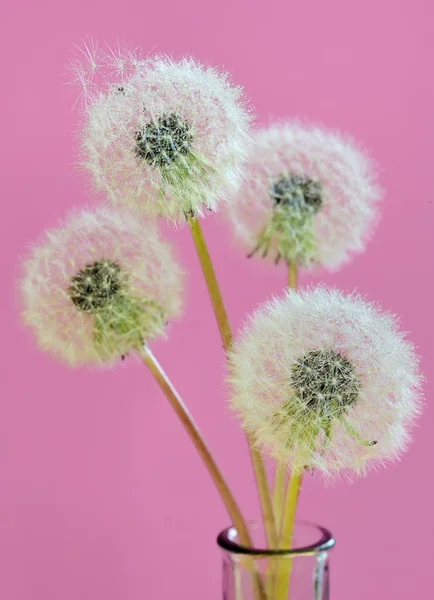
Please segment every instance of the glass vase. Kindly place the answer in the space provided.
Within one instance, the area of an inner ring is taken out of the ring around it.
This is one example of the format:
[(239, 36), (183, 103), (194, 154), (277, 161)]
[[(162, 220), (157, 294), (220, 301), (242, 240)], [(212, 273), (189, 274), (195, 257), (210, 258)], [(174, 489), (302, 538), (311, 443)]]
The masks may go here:
[(328, 553), (334, 545), (334, 540), (330, 532), (319, 526), (305, 522), (296, 522), (294, 528), (292, 546), (289, 550), (273, 550), (265, 549), (263, 526), (255, 522), (249, 525), (253, 548), (244, 547), (238, 543), (237, 531), (232, 527), (221, 532), (217, 541), (223, 552), (223, 600), (329, 600), (329, 572)]

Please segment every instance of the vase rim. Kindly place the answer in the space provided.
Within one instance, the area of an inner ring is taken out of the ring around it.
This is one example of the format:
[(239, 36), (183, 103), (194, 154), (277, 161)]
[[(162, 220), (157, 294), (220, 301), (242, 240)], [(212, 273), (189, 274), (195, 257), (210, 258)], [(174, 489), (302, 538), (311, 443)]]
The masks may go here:
[(237, 534), (236, 528), (232, 526), (224, 530), (218, 535), (217, 540), (219, 547), (228, 552), (234, 554), (246, 555), (258, 557), (283, 556), (291, 557), (292, 556), (302, 556), (315, 555), (330, 550), (335, 545), (335, 541), (331, 533), (325, 528), (314, 523), (306, 521), (296, 521), (296, 525), (304, 525), (315, 529), (318, 533), (318, 539), (315, 543), (290, 549), (249, 548), (240, 544), (235, 541)]

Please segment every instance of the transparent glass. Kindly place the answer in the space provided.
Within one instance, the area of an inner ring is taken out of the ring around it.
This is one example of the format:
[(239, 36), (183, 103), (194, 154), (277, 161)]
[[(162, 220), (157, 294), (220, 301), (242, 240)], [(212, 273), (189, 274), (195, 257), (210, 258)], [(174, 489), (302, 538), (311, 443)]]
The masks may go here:
[(265, 550), (264, 533), (261, 525), (252, 522), (249, 526), (254, 548), (246, 548), (239, 544), (236, 529), (232, 527), (221, 532), (217, 541), (223, 552), (223, 600), (329, 600), (329, 571), (328, 554), (335, 542), (330, 532), (319, 526), (305, 522), (296, 522), (294, 529), (292, 548), (288, 550)]

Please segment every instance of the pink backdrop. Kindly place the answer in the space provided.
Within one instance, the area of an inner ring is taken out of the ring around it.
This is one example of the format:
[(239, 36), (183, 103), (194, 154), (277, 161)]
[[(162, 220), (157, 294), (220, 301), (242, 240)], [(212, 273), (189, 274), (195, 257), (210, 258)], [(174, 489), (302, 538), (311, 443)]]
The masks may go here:
[[(220, 598), (220, 557), (214, 541), (217, 531), (227, 524), (227, 517), (197, 456), (148, 373), (134, 360), (108, 373), (69, 370), (40, 353), (19, 323), (15, 285), (20, 255), (45, 226), (53, 225), (72, 205), (89, 203), (84, 179), (75, 169), (77, 145), (74, 133), (78, 117), (62, 78), (74, 44), (89, 35), (102, 42), (126, 39), (148, 50), (193, 55), (229, 69), (256, 106), (259, 120), (298, 115), (346, 130), (371, 149), (381, 168), (381, 183), (388, 190), (382, 222), (366, 254), (337, 275), (322, 279), (349, 291), (356, 288), (402, 316), (403, 326), (418, 346), (427, 375), (432, 365), (433, 137), (432, 6), (431, 0), (316, 0), (310, 2), (233, 0), (201, 1), (74, 0), (66, 3), (54, 0), (10, 0), (0, 28), (2, 75), (0, 166), (2, 173), (1, 257), (2, 304), (2, 394), (0, 424), (0, 597), (9, 600), (130, 600), (179, 598), (216, 600)], [(326, 487), (321, 480), (305, 481), (300, 515), (330, 527), (339, 542), (332, 558), (332, 598), (338, 600), (428, 598), (432, 586), (433, 486), (433, 408), (428, 405), (410, 452), (400, 464), (355, 483)], [(172, 327), (170, 340), (154, 347), (197, 418), (248, 515), (258, 512), (243, 436), (226, 412), (222, 379), (224, 366), (220, 343), (187, 231), (169, 232), (190, 272), (186, 317)], [(204, 226), (234, 326), (267, 295), (278, 292), (285, 281), (283, 271), (245, 258), (231, 243), (225, 225), (211, 217)]]

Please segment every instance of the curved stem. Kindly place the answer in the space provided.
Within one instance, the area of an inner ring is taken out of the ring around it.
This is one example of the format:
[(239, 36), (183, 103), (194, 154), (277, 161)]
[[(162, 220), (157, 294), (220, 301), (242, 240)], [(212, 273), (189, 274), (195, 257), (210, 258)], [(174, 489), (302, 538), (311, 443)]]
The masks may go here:
[(206, 467), (214, 483), (218, 490), (234, 526), (237, 530), (242, 544), (252, 545), (248, 529), (240, 510), (225, 480), (199, 430), (188, 410), (178, 393), (151, 351), (147, 346), (144, 346), (140, 353), (145, 363), (157, 382), (196, 448)]
[[(188, 215), (188, 222), (212, 305), (225, 352), (227, 355), (232, 345), (232, 334), (228, 317), (212, 263), (198, 218), (194, 216)], [(261, 454), (255, 447), (255, 439), (249, 434), (247, 438), (258, 491), (267, 539), (269, 547), (276, 547), (277, 541), (277, 536), (270, 492), (267, 480), (264, 462)]]
[(228, 317), (212, 263), (199, 221), (197, 217), (189, 216), (188, 221), (195, 246), (202, 270), (204, 279), (207, 286), (209, 296), (214, 312), (225, 352), (229, 351), (232, 344), (232, 335)]
[[(178, 393), (150, 349), (146, 345), (139, 350), (141, 357), (155, 379), (183, 426), (195, 446), (217, 489), (233, 524), (237, 531), (241, 543), (247, 547), (252, 547), (252, 542), (246, 522), (230, 489), (212, 455), (200, 431)], [(252, 570), (256, 600), (266, 600), (264, 588), (259, 574), (253, 564)]]

